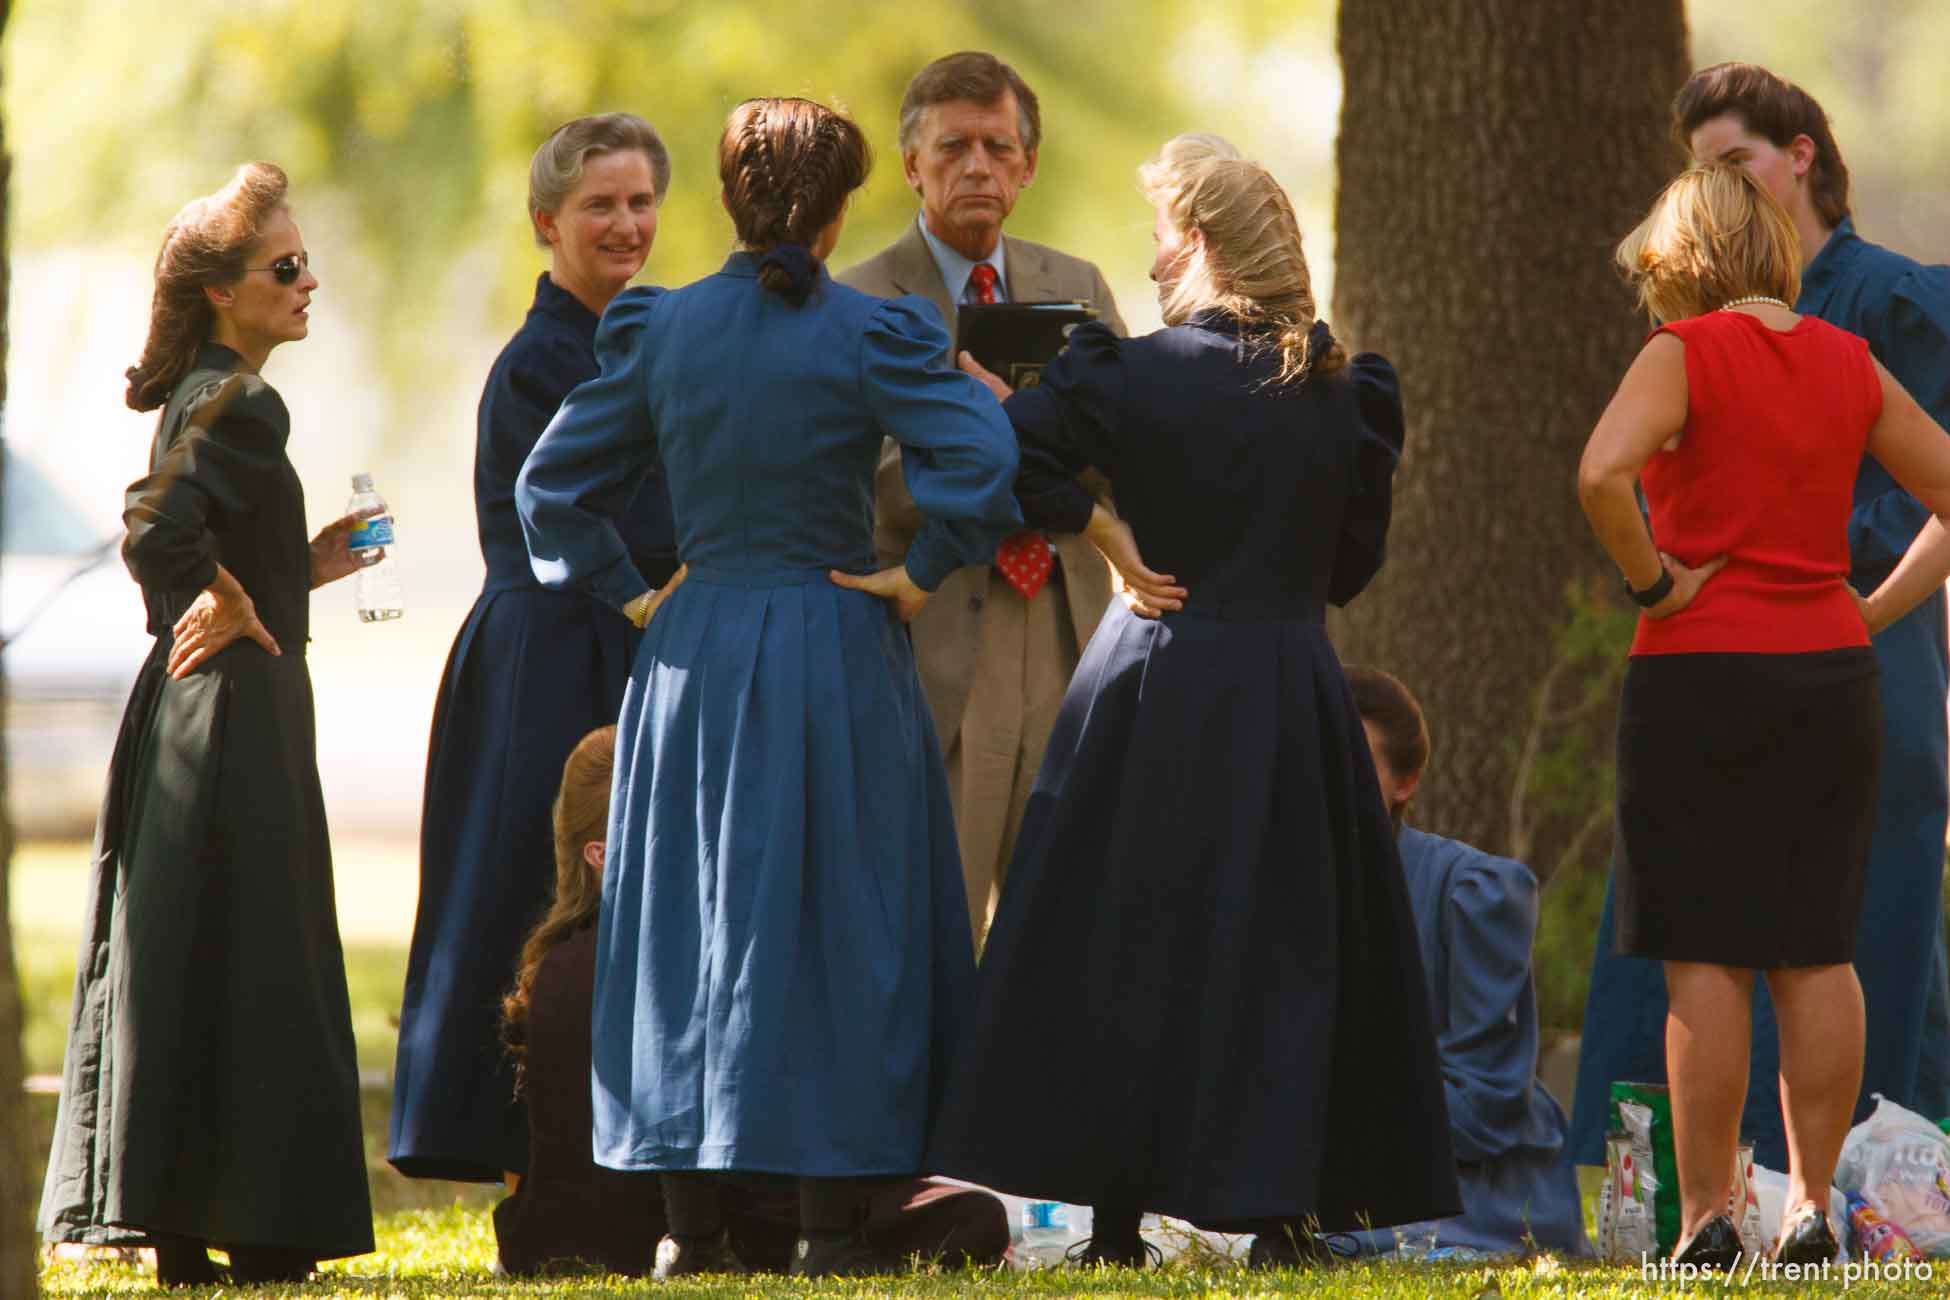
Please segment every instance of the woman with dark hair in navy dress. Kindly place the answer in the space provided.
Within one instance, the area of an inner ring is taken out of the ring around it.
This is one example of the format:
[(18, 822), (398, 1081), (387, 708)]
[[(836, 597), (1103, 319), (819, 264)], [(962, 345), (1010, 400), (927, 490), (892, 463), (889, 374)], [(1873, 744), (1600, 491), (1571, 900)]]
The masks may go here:
[[(741, 245), (717, 274), (668, 293), (628, 290), (608, 311), (597, 341), (602, 375), (571, 394), (522, 469), (516, 495), (537, 574), (587, 589), (648, 626), (619, 718), (592, 1001), (593, 1158), (600, 1166), (659, 1173), (670, 1234), (658, 1245), (658, 1277), (744, 1270), (727, 1237), (719, 1173), (769, 1173), (797, 1177), (801, 1240), (792, 1271), (811, 1276), (880, 1271), (892, 1264), (863, 1233), (871, 1180), (920, 1171), (928, 1132), (974, 982), (972, 943), (943, 760), (903, 623), (954, 568), (986, 560), (1022, 520), (1012, 490), (1018, 456), (1006, 418), (975, 382), (936, 363), (949, 344), (936, 312), (920, 298), (877, 299), (832, 281), (823, 268), (869, 165), (865, 136), (844, 116), (800, 98), (744, 102), (728, 119), (718, 150), (723, 202)], [(684, 570), (654, 594), (613, 526), (633, 476), (659, 458), (670, 476)], [(926, 520), (899, 566), (875, 571), (872, 480), (884, 438), (901, 443), (906, 481)]]
[[(571, 750), (587, 731), (616, 719), (638, 634), (621, 614), (583, 594), (546, 589), (532, 577), (515, 507), (515, 476), (565, 395), (597, 372), (594, 339), (602, 310), (640, 270), (650, 250), (669, 177), (668, 153), (653, 127), (630, 114), (610, 114), (571, 120), (545, 140), (531, 163), (529, 206), (537, 242), (552, 253), (528, 316), (491, 371), (479, 408), (475, 490), (486, 577), (482, 592), (457, 637), (440, 685), (430, 744), (422, 821), (420, 897), (401, 1014), (388, 1159), (408, 1176), (494, 1182), (527, 1168), (527, 1124), (499, 1038), (499, 1007), (523, 940), (551, 897), (549, 795)], [(676, 568), (667, 491), (652, 468), (618, 523), (646, 580), (661, 587)]]
[[(1323, 625), (1323, 607), (1358, 595), (1380, 566), (1403, 420), (1392, 367), (1372, 354), (1349, 359), (1315, 313), (1297, 223), (1273, 178), (1214, 137), (1180, 137), (1139, 174), (1158, 211), (1156, 278), (1169, 328), (1127, 341), (1094, 324), (1080, 327), (1041, 381), (1005, 403), (1023, 448), (1017, 492), (1030, 525), (1089, 535), (1137, 590), (1138, 611), (1113, 605), (1086, 650), (1065, 699), (1029, 807), (980, 975), (975, 1023), (959, 1050), (929, 1156), (933, 1170), (1024, 1195), (1095, 1205), (1089, 1262), (1141, 1264), (1140, 1212), (1150, 1210), (1257, 1236), (1255, 1266), (1295, 1265), (1325, 1249), (1315, 1233), (1444, 1217), (1460, 1209), (1433, 1033), (1400, 861), (1355, 704)], [(1127, 525), (1092, 503), (1074, 477), (1089, 466), (1110, 478)]]

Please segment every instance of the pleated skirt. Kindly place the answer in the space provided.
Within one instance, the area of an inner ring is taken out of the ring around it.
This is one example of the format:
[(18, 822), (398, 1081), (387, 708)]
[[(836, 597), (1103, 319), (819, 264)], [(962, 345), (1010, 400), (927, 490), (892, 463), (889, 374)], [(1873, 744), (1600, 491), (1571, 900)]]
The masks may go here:
[(980, 972), (974, 1025), (961, 1047), (929, 1155), (932, 1170), (1027, 1196), (1156, 1211), (1242, 1232), (1309, 1215), (1330, 1231), (1446, 1217), (1460, 1206), (1424, 981), (1398, 853), (1354, 702), (1318, 617), (1219, 619), (1190, 610), (1146, 622), (1114, 603), (1080, 661), (1043, 762)]
[(918, 1171), (950, 1054), (972, 996), (973, 960), (946, 778), (906, 632), (883, 601), (831, 585), (824, 570), (746, 578), (695, 569), (654, 618), (637, 657), (620, 720), (594, 995), (594, 1156), (607, 1168), (743, 1170), (813, 1176), (896, 1174)]

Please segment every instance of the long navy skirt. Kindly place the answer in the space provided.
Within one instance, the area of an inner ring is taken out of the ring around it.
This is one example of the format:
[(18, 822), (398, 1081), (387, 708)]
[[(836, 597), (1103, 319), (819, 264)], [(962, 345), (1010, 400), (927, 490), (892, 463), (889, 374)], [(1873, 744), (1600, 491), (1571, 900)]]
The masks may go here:
[(1113, 603), (1073, 677), (1033, 793), (979, 977), (976, 1022), (957, 1054), (928, 1167), (1022, 1195), (1156, 1211), (1241, 1231), (1312, 1214), (1327, 1231), (1445, 1217), (1460, 1210), (1443, 1090), (1401, 864), (1356, 708), (1319, 617), (1231, 621), (1189, 610), (1146, 622)]
[(499, 1001), (512, 984), (521, 943), (547, 906), (555, 881), (551, 809), (567, 756), (584, 734), (616, 721), (639, 633), (621, 615), (585, 595), (512, 583), (485, 590), (458, 635), (440, 684), (430, 743), (422, 825), (420, 891), (401, 1014), (388, 1159), (408, 1176), (500, 1182), (503, 1170), (525, 1171), (528, 1152), (527, 1117), (513, 1096), (513, 1073), (499, 1034)]

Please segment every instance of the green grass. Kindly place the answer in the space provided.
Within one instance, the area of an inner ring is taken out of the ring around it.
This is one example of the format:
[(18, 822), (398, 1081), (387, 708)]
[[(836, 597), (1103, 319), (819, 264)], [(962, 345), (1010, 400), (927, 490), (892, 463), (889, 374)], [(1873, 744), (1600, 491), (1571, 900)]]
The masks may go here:
[[(1550, 1260), (1500, 1266), (1367, 1264), (1311, 1273), (1257, 1274), (1232, 1266), (1200, 1267), (1180, 1262), (1162, 1270), (1032, 1273), (936, 1271), (880, 1282), (805, 1284), (778, 1278), (663, 1284), (617, 1278), (514, 1282), (492, 1276), (493, 1234), (487, 1212), (501, 1193), (496, 1187), (402, 1179), (383, 1162), (390, 1097), (371, 1089), (362, 1098), (369, 1178), (377, 1220), (375, 1254), (330, 1264), (319, 1283), (244, 1294), (365, 1297), (598, 1296), (651, 1293), (676, 1297), (787, 1296), (1215, 1296), (1301, 1293), (1331, 1300), (1410, 1300), (1418, 1297), (1596, 1300), (1633, 1296), (1821, 1296), (1845, 1294), (1841, 1279), (1822, 1284), (1770, 1283), (1758, 1275), (1738, 1287), (1645, 1282), (1636, 1268), (1558, 1265)], [(414, 851), (410, 844), (353, 844), (336, 853), (341, 925), (361, 1068), (390, 1075), (413, 907)], [(85, 844), (25, 844), (16, 858), (12, 882), (14, 936), (27, 1000), (26, 1050), (30, 1073), (56, 1074), (63, 1049), (88, 856)], [(41, 1281), (49, 1297), (154, 1293), (153, 1274), (110, 1253), (48, 1262)], [(28, 1098), (38, 1148), (28, 1153), (37, 1187), (54, 1121), (55, 1098), (43, 1095)], [(1926, 1296), (1950, 1290), (1940, 1283), (1856, 1284), (1845, 1290), (1849, 1296)], [(1584, 1171), (1588, 1207), (1597, 1171)]]
[[(692, 1298), (791, 1296), (1079, 1296), (1186, 1297), (1303, 1294), (1330, 1300), (1490, 1300), (1607, 1300), (1631, 1296), (1756, 1297), (1915, 1297), (1942, 1293), (1937, 1282), (1887, 1283), (1770, 1283), (1757, 1274), (1750, 1281), (1686, 1285), (1643, 1280), (1637, 1268), (1562, 1265), (1549, 1260), (1497, 1265), (1371, 1263), (1304, 1272), (1254, 1273), (1237, 1266), (1199, 1267), (1175, 1263), (1160, 1270), (1057, 1271), (1026, 1273), (935, 1269), (893, 1279), (812, 1284), (773, 1276), (669, 1283), (611, 1277), (515, 1282), (490, 1275), (494, 1239), (485, 1214), (457, 1206), (384, 1215), (377, 1224), (378, 1248), (373, 1255), (331, 1263), (320, 1280), (304, 1287), (266, 1288), (245, 1294), (362, 1297), (575, 1296), (647, 1295)], [(111, 1258), (53, 1262), (43, 1272), (44, 1293), (53, 1297), (153, 1293), (152, 1274)]]

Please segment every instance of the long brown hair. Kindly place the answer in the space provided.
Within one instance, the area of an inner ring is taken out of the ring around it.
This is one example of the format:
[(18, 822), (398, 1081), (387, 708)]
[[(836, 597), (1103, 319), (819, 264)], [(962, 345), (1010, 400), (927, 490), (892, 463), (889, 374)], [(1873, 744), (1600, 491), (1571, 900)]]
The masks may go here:
[[(872, 158), (864, 133), (842, 113), (802, 98), (749, 99), (732, 110), (720, 139), (719, 167), (725, 205), (741, 245), (758, 252), (789, 244), (810, 247), (823, 229), (838, 217), (849, 195), (866, 181)], [(791, 274), (779, 266), (765, 266), (759, 273), (760, 282), (771, 291), (789, 295), (794, 289)]]
[(1165, 323), (1178, 325), (1203, 308), (1220, 307), (1242, 322), (1268, 326), (1281, 363), (1274, 384), (1301, 382), (1309, 374), (1327, 376), (1344, 367), (1347, 355), (1336, 340), (1320, 358), (1309, 356), (1309, 340), (1317, 312), (1297, 218), (1286, 192), (1263, 166), (1243, 158), (1224, 138), (1192, 132), (1168, 140), (1157, 157), (1139, 168), (1139, 188), (1149, 201), (1163, 208), (1180, 233), (1199, 232), (1203, 242), (1161, 299)]
[(273, 163), (255, 162), (242, 165), (222, 189), (186, 204), (168, 225), (155, 267), (155, 285), (148, 333), (139, 363), (127, 370), (127, 406), (141, 412), (165, 405), (178, 381), (187, 373), (201, 344), (209, 337), (215, 321), (214, 310), (203, 290), (208, 286), (233, 283), (242, 277), (269, 217), (287, 206), (287, 175)]
[(586, 734), (568, 757), (552, 812), (556, 874), (554, 899), (524, 943), (514, 984), (502, 1001), (503, 1040), (517, 1067), (517, 1091), (526, 1051), (526, 1031), (533, 986), (543, 960), (552, 949), (597, 916), (603, 883), (600, 870), (584, 858), (585, 845), (606, 840), (617, 727), (609, 725)]

